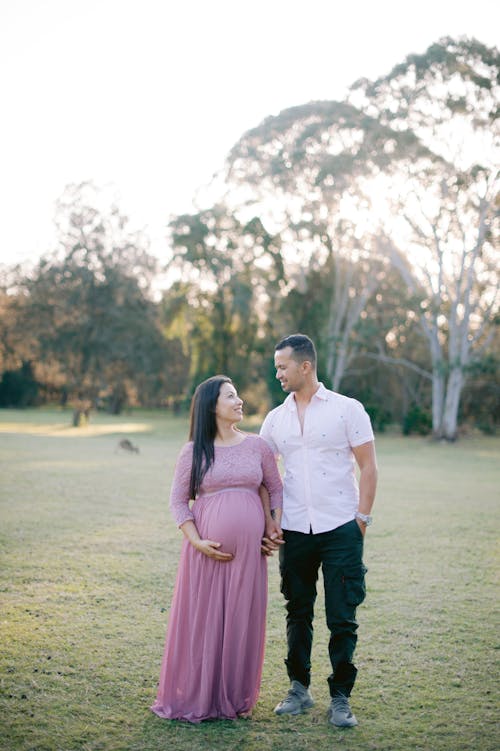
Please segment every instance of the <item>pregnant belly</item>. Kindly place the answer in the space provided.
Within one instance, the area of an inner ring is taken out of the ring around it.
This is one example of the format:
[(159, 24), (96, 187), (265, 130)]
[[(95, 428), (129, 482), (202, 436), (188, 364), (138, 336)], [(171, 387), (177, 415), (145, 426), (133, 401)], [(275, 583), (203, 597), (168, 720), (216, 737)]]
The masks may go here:
[(244, 554), (251, 551), (260, 551), (260, 543), (264, 530), (264, 516), (260, 498), (257, 494), (250, 491), (225, 491), (205, 498), (201, 498), (195, 505), (193, 509), (196, 525), (202, 538), (221, 543), (221, 551), (235, 554)]

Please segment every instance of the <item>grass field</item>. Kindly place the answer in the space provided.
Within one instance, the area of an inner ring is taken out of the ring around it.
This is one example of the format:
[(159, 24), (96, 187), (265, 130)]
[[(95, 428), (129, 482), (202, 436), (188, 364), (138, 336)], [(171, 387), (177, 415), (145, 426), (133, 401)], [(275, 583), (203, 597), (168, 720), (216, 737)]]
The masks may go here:
[[(279, 588), (276, 557), (269, 561), (270, 578), (267, 647), (261, 694), (253, 719), (204, 723), (199, 726), (160, 720), (147, 709), (154, 699), (181, 538), (168, 513), (169, 482), (177, 453), (187, 434), (186, 420), (145, 412), (114, 418), (96, 415), (88, 428), (72, 429), (68, 412), (0, 411), (1, 516), (0, 747), (1, 751), (276, 751), (325, 751), (334, 747), (346, 751), (497, 751), (500, 747), (498, 720), (498, 612), (496, 604), (498, 502), (500, 482), (499, 439), (482, 437), (467, 438), (455, 445), (435, 445), (424, 439), (381, 435), (377, 441), (381, 477), (374, 522), (366, 537), (368, 598), (359, 609), (358, 680), (351, 704), (361, 724), (353, 730), (337, 730), (326, 724), (328, 661), (321, 595), (317, 604), (312, 688), (317, 704), (307, 715), (294, 718), (273, 716), (272, 708), (288, 688), (284, 667), (284, 610)], [(128, 437), (141, 448), (138, 455), (115, 450), (121, 438)]]

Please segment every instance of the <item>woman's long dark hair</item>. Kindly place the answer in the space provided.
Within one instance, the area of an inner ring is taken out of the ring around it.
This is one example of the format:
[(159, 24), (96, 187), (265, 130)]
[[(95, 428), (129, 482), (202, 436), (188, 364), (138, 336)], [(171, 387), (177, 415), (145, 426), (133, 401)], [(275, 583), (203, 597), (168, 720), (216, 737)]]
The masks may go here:
[(198, 385), (193, 396), (191, 404), (191, 413), (189, 439), (193, 441), (193, 456), (190, 483), (190, 498), (194, 499), (201, 485), (203, 478), (214, 460), (214, 443), (217, 428), (215, 412), (221, 386), (225, 383), (232, 383), (231, 379), (224, 375), (217, 375), (207, 379)]

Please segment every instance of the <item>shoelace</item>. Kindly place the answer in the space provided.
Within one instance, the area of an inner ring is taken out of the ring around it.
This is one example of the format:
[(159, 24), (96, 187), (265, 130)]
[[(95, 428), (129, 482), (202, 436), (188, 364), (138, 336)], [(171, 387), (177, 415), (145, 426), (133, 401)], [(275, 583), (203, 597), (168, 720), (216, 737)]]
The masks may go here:
[(338, 711), (345, 712), (348, 716), (352, 715), (349, 705), (347, 697), (343, 696), (332, 697), (332, 707), (334, 711)]
[(286, 697), (285, 702), (288, 702), (293, 700), (296, 699), (300, 702), (302, 702), (305, 696), (305, 693), (295, 688), (290, 688)]

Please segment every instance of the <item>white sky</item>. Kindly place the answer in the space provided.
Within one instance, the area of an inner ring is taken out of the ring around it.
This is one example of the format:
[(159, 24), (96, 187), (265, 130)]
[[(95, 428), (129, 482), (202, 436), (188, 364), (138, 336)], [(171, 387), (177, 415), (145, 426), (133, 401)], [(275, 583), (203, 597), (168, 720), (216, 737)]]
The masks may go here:
[(136, 228), (146, 228), (158, 253), (165, 247), (165, 228), (170, 214), (192, 210), (191, 200), (197, 188), (207, 183), (239, 136), (269, 115), (310, 100), (342, 98), (348, 85), (361, 76), (376, 78), (413, 52), (421, 53), (442, 36), (470, 35), (491, 46), (499, 44), (500, 4), (493, 0), (422, 0), (410, 3), (399, 0), (148, 0), (0, 0), (0, 261), (9, 263), (35, 258), (54, 244), (54, 203), (68, 183), (91, 179), (100, 185), (113, 186), (120, 206)]

